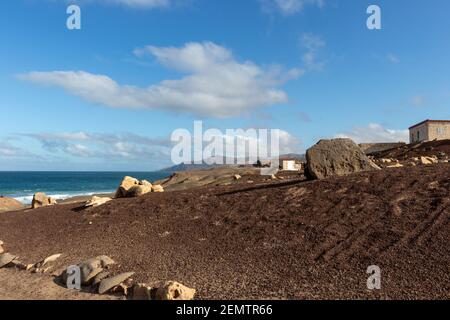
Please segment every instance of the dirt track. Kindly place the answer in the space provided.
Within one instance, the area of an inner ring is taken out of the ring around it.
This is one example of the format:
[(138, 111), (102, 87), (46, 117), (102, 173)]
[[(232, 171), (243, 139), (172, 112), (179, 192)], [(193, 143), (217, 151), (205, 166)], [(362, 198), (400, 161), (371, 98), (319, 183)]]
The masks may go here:
[[(292, 299), (356, 298), (409, 299), (450, 299), (450, 163), (441, 165), (394, 169), (310, 182), (292, 181), (261, 184), (244, 184), (147, 195), (137, 199), (119, 199), (98, 208), (79, 211), (74, 204), (38, 209), (33, 211), (3, 213), (0, 219), (0, 236), (9, 252), (19, 255), (25, 263), (35, 262), (51, 254), (61, 252), (65, 255), (56, 265), (60, 269), (93, 256), (104, 254), (112, 256), (119, 264), (114, 271), (136, 271), (135, 280), (147, 282), (166, 280), (176, 280), (197, 289), (199, 299), (263, 299), (267, 298)], [(366, 268), (374, 263), (382, 268), (382, 290), (373, 292), (366, 289)]]

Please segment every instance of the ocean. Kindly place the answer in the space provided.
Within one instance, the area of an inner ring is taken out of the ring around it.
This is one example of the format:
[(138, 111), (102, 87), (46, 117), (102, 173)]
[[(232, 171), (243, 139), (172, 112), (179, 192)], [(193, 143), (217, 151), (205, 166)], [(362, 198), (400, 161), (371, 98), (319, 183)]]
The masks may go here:
[(30, 204), (34, 193), (39, 192), (44, 192), (48, 195), (56, 199), (64, 199), (76, 196), (97, 194), (114, 192), (117, 188), (124, 176), (131, 176), (140, 179), (145, 179), (151, 182), (170, 176), (170, 172), (43, 172), (0, 172), (0, 196), (2, 196), (14, 198), (25, 204)]

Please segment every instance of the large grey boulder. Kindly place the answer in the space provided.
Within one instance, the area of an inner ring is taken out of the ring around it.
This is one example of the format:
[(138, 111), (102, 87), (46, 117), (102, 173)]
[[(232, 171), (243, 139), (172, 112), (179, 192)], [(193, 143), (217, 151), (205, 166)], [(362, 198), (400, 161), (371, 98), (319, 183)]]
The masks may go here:
[(339, 139), (325, 140), (321, 140), (314, 146), (307, 150), (306, 157), (307, 162), (306, 169), (306, 173), (310, 178), (317, 179), (322, 179), (333, 176), (341, 176), (363, 171), (381, 170), (380, 168), (371, 161), (357, 144), (350, 139), (338, 138)]

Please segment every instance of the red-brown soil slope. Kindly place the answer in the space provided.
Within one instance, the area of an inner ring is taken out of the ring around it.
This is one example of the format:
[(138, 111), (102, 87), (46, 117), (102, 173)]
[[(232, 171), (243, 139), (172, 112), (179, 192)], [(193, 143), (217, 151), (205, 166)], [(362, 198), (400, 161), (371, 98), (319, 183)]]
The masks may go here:
[[(19, 255), (25, 263), (35, 262), (51, 254), (65, 253), (56, 266), (62, 268), (100, 254), (109, 255), (119, 263), (115, 271), (136, 271), (135, 280), (147, 282), (166, 280), (175, 280), (197, 289), (199, 299), (251, 298), (310, 299), (325, 298), (450, 299), (450, 163), (369, 172), (318, 181), (283, 181), (200, 188), (189, 190), (146, 195), (140, 198), (115, 200), (100, 207), (79, 211), (76, 204), (60, 205), (21, 212), (3, 213), (0, 218), (0, 238), (9, 252)], [(368, 265), (379, 265), (382, 271), (382, 290), (370, 292), (366, 287)]]

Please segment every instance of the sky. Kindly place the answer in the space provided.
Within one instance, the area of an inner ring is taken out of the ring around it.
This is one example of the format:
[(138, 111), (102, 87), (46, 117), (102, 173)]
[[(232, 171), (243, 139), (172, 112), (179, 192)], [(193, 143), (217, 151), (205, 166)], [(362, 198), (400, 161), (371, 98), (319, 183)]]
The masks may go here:
[[(3, 43), (0, 50), (0, 170), (151, 171), (171, 165), (170, 154), (173, 143), (169, 140), (173, 131), (182, 127), (192, 132), (195, 120), (201, 120), (205, 129), (267, 128), (282, 130), (282, 152), (302, 153), (322, 138), (348, 137), (358, 142), (387, 142), (408, 141), (408, 127), (425, 119), (450, 119), (450, 19), (450, 2), (442, 0), (105, 0), (2, 0), (0, 15), (0, 36)], [(68, 5), (77, 4), (81, 11), (81, 30), (69, 30), (66, 26)], [(381, 8), (381, 30), (368, 30), (366, 23), (370, 4)]]

